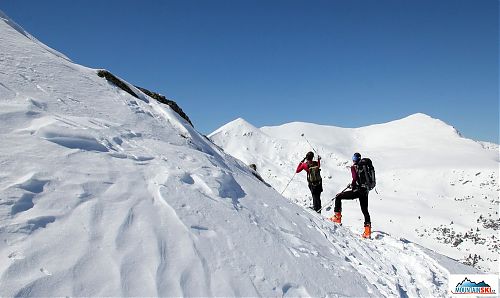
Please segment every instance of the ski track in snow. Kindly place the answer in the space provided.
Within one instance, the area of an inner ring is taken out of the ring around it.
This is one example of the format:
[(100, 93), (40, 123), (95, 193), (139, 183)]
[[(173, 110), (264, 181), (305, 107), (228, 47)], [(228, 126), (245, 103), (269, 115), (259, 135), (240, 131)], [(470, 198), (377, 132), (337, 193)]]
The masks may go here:
[(395, 239), (377, 230), (372, 240), (361, 239), (347, 227), (336, 225), (290, 202), (255, 178), (243, 163), (226, 154), (197, 132), (169, 108), (143, 95), (137, 100), (96, 75), (96, 71), (72, 63), (63, 56), (31, 39), (27, 33), (0, 12), (0, 50), (0, 179), (0, 296), (273, 296), (302, 297), (385, 296), (417, 297), (446, 296), (448, 271), (411, 242)]

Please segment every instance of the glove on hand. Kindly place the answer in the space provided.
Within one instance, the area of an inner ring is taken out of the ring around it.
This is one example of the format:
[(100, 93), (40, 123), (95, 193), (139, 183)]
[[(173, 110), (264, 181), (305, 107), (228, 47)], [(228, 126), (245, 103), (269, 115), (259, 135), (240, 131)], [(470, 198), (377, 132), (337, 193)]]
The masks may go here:
[(351, 189), (352, 187), (351, 183), (350, 182), (347, 186), (348, 189)]
[(317, 159), (319, 160), (317, 161), (321, 160), (321, 156), (318, 155)]

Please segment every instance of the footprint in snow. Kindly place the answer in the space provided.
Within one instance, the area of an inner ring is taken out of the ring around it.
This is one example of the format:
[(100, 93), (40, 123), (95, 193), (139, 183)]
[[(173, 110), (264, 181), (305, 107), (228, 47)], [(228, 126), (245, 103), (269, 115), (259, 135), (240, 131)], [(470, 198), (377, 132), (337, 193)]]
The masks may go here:
[(195, 183), (195, 182), (192, 176), (188, 173), (184, 173), (182, 177), (180, 179), (183, 183), (191, 185)]
[(311, 296), (303, 286), (297, 285), (293, 283), (286, 283), (282, 288), (283, 297), (311, 297)]
[(40, 268), (40, 272), (44, 273), (45, 275), (50, 276), (53, 274), (51, 273), (47, 270), (44, 268)]
[(25, 257), (22, 253), (18, 251), (15, 251), (8, 255), (8, 258), (14, 260), (21, 260), (25, 258)]

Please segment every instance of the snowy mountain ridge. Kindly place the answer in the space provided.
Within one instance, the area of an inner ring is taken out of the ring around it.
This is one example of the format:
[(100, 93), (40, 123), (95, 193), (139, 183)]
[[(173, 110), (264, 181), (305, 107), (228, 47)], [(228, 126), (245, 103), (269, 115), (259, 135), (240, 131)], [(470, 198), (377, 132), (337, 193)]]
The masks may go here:
[(449, 272), (478, 272), (473, 269), (379, 230), (375, 230), (373, 240), (364, 240), (348, 228), (335, 225), (291, 202), (258, 180), (244, 164), (223, 152), (199, 133), (168, 106), (159, 103), (137, 89), (133, 89), (140, 97), (136, 98), (97, 76), (97, 70), (77, 65), (26, 35), (25, 31), (0, 12), (0, 166), (0, 296), (317, 296), (408, 296), (422, 297), (446, 295)]
[[(417, 113), (399, 120), (357, 128), (346, 128), (297, 122), (280, 125), (257, 128), (243, 119), (238, 119), (223, 126), (208, 136), (228, 153), (248, 164), (255, 164), (264, 179), (280, 192), (290, 183), (283, 196), (306, 207), (311, 204), (311, 196), (304, 175), (292, 176), (298, 163), (308, 151), (315, 151), (322, 156), (322, 173), (325, 192), (321, 195), (323, 204), (328, 204), (350, 181), (349, 165), (352, 154), (356, 152), (371, 158), (375, 165), (377, 177), (377, 189), (370, 194), (370, 208), (374, 226), (387, 232), (410, 240), (488, 272), (498, 272), (498, 256), (500, 244), (497, 233), (500, 226), (498, 211), (499, 201), (498, 169), (499, 165), (498, 145), (479, 142), (464, 138), (451, 126), (442, 121), (421, 113)], [(344, 203), (344, 219), (354, 231), (360, 229), (362, 218), (357, 201)], [(323, 212), (325, 217), (331, 217), (333, 210)]]
[(7, 23), (10, 27), (14, 29), (27, 38), (31, 40), (38, 45), (47, 51), (55, 55), (66, 60), (71, 61), (68, 57), (61, 53), (47, 46), (43, 43), (27, 32), (19, 25), (0, 10), (0, 19)]

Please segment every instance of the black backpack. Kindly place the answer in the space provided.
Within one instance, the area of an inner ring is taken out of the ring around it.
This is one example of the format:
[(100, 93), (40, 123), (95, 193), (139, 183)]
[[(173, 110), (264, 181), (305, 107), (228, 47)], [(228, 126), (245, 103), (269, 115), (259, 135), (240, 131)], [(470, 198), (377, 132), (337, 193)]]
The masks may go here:
[(308, 183), (314, 186), (320, 185), (322, 183), (321, 172), (320, 174), (321, 169), (319, 167), (317, 162), (315, 161), (311, 162), (313, 163), (308, 164), (309, 171), (307, 175), (307, 179)]
[(359, 162), (357, 166), (357, 172), (360, 186), (367, 189), (368, 190), (372, 190), (376, 185), (375, 169), (374, 168), (372, 162), (369, 158), (362, 158)]

